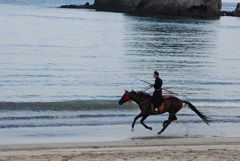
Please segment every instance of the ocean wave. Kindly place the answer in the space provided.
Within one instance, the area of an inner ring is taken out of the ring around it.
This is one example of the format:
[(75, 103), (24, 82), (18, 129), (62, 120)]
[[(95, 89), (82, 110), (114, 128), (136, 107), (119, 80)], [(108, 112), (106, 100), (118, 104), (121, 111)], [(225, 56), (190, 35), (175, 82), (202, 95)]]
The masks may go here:
[(121, 114), (119, 115), (104, 115), (100, 114), (94, 115), (86, 115), (82, 114), (84, 115), (65, 115), (61, 116), (55, 115), (51, 115), (35, 116), (31, 116), (15, 117), (0, 117), (0, 120), (22, 120), (39, 119), (65, 119), (70, 118), (68, 119), (73, 118), (99, 118), (116, 117), (121, 117), (136, 116), (134, 115)]
[[(131, 109), (136, 108), (137, 104), (133, 102), (132, 104), (128, 103), (126, 103), (122, 106), (118, 105), (118, 100), (114, 101), (85, 101), (79, 102), (75, 101), (59, 102), (0, 102), (0, 110), (51, 110), (55, 111), (72, 110), (109, 110), (113, 109), (118, 110)], [(210, 100), (205, 99), (201, 100), (202, 99), (188, 99), (186, 100), (190, 102), (197, 107), (213, 107), (211, 108), (218, 107), (216, 108), (223, 107), (227, 107), (225, 108), (231, 107), (235, 107), (240, 108), (240, 100), (238, 99), (230, 100), (226, 100), (220, 99), (222, 100), (218, 100), (208, 99)], [(187, 99), (182, 99), (185, 100)]]
[(101, 110), (106, 110), (112, 108), (117, 108), (121, 107), (119, 106), (117, 101), (84, 101), (82, 102), (23, 102), (25, 103), (19, 102), (21, 103), (13, 102), (4, 102), (0, 103), (0, 110), (52, 110), (56, 111), (69, 110), (92, 110), (96, 109)]

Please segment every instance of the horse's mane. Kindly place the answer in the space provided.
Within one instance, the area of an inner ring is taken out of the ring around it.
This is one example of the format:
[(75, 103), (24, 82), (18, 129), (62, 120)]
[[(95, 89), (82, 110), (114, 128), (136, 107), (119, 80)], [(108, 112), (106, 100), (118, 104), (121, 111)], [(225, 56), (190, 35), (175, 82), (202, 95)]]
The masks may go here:
[(132, 89), (132, 93), (144, 96), (152, 97), (152, 95), (143, 91), (140, 91), (136, 92), (133, 90)]

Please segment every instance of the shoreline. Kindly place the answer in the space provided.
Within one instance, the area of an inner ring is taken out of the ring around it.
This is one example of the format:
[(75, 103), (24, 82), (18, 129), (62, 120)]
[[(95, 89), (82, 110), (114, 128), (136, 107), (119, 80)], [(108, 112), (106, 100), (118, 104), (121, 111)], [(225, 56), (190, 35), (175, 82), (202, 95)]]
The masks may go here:
[(32, 160), (36, 159), (41, 160), (62, 160), (66, 161), (75, 160), (175, 160), (236, 160), (240, 160), (240, 137), (232, 137), (226, 138), (222, 137), (212, 138), (158, 138), (152, 137), (154, 138), (135, 138), (134, 140), (126, 141), (101, 142), (69, 143), (40, 144), (26, 144), (4, 145), (0, 145), (0, 160)]

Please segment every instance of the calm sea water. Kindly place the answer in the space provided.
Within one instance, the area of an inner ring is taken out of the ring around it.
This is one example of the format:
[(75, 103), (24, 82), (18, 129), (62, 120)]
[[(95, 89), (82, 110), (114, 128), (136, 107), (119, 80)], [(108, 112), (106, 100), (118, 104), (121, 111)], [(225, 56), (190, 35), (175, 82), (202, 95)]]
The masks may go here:
[[(64, 4), (83, 4), (87, 1), (79, 0), (26, 0), (14, 1), (0, 0), (1, 9), (0, 14), (0, 57), (0, 126), (1, 144), (56, 142), (101, 141), (118, 140), (141, 136), (155, 136), (161, 127), (161, 122), (167, 119), (167, 115), (149, 117), (145, 122), (153, 127), (155, 131), (147, 131), (137, 123), (138, 132), (130, 133), (130, 125), (133, 119), (139, 112), (137, 104), (120, 106), (116, 103), (121, 97), (125, 90), (140, 90), (148, 85), (136, 79), (142, 79), (153, 83), (152, 72), (158, 70), (164, 83), (163, 87), (178, 94), (181, 99), (190, 101), (207, 115), (213, 118), (213, 123), (209, 127), (203, 124), (199, 118), (186, 107), (179, 114), (179, 120), (163, 133), (164, 136), (199, 136), (203, 137), (224, 136), (239, 136), (240, 130), (239, 126), (240, 110), (240, 57), (239, 53), (240, 31), (240, 17), (222, 17), (218, 19), (208, 19), (168, 16), (152, 16), (105, 12), (97, 12), (93, 10), (62, 9), (57, 7)], [(235, 9), (237, 3), (223, 3), (223, 10), (231, 11)]]

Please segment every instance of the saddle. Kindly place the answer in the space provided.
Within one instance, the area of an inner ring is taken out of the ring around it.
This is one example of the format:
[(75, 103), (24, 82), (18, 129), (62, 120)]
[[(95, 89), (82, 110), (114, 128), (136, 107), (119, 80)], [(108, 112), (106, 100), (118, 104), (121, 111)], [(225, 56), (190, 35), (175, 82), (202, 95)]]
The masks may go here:
[[(166, 109), (164, 107), (164, 100), (161, 105), (158, 107), (157, 106), (158, 112), (158, 113), (162, 113), (166, 112)], [(173, 97), (178, 99), (178, 100), (182, 101), (182, 100), (174, 96), (168, 95), (163, 95), (164, 99), (169, 98), (173, 98)], [(154, 107), (153, 103), (151, 103), (151, 108), (153, 112), (155, 108)]]

